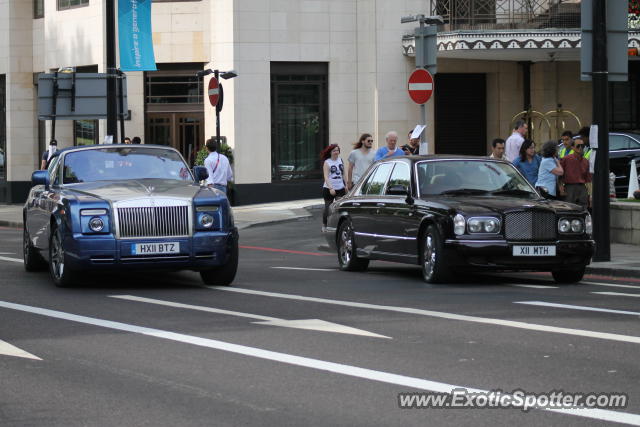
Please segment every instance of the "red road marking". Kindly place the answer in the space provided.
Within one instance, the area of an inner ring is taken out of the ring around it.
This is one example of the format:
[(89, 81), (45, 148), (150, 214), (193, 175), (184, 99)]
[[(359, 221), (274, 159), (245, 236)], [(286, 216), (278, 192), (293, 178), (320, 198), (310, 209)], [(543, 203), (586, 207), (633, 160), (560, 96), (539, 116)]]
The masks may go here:
[(13, 230), (21, 230), (24, 228), (20, 227), (14, 227), (0, 226), (0, 229)]
[(245, 249), (250, 249), (267, 251), (274, 252), (281, 252), (288, 253), (305, 255), (320, 256), (334, 256), (333, 254), (325, 253), (308, 252), (292, 250), (263, 247), (253, 246), (247, 246), (241, 245), (238, 247)]

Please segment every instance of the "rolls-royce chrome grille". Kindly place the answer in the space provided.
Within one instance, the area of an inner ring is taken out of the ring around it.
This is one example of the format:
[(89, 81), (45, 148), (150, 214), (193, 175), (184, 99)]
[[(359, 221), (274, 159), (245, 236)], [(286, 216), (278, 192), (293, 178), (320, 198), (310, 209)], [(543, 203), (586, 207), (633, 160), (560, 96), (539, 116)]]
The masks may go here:
[(554, 213), (548, 212), (523, 211), (508, 213), (505, 216), (505, 236), (507, 240), (526, 241), (547, 241), (556, 239), (556, 218)]
[(122, 238), (137, 237), (154, 237), (177, 236), (185, 236), (190, 234), (189, 225), (189, 210), (188, 206), (157, 206), (155, 207), (136, 207), (118, 208), (116, 211), (119, 230), (119, 235)]

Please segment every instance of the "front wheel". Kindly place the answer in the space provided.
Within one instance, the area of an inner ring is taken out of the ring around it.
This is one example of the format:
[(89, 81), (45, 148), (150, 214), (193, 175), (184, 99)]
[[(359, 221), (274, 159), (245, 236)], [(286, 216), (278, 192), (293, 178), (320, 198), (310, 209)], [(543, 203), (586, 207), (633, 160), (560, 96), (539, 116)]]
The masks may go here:
[(367, 269), (369, 263), (368, 259), (358, 257), (355, 242), (353, 228), (350, 221), (346, 220), (341, 223), (338, 232), (337, 244), (338, 248), (338, 257), (340, 269), (344, 271), (363, 271)]
[(31, 242), (29, 234), (25, 225), (23, 232), (23, 255), (24, 267), (26, 271), (31, 272), (40, 271), (45, 268), (46, 264), (39, 252), (34, 248)]
[(64, 247), (62, 235), (57, 227), (52, 229), (49, 245), (49, 268), (51, 277), (55, 285), (59, 287), (66, 287), (72, 285), (75, 279), (73, 271), (68, 266), (66, 260), (66, 253)]
[(423, 234), (422, 243), (422, 249), (421, 262), (423, 278), (427, 283), (441, 283), (450, 280), (450, 270), (444, 257), (443, 243), (442, 238), (437, 228), (433, 225), (429, 225)]
[(200, 271), (201, 278), (205, 284), (212, 286), (230, 286), (235, 278), (237, 272), (239, 253), (237, 237), (234, 237), (229, 249), (229, 255), (225, 264), (211, 269)]
[(566, 284), (575, 283), (580, 282), (583, 278), (585, 271), (586, 267), (582, 267), (577, 269), (558, 269), (552, 271), (552, 275), (554, 279), (557, 283)]

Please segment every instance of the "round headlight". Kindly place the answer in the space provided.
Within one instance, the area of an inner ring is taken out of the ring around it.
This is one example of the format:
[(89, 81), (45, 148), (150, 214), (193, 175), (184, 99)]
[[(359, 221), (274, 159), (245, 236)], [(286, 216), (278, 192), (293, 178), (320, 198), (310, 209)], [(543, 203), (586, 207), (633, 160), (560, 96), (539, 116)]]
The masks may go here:
[(484, 231), (488, 233), (493, 233), (497, 231), (498, 227), (498, 221), (494, 219), (489, 219), (485, 221), (484, 226)]
[(454, 218), (454, 232), (456, 235), (460, 235), (464, 234), (465, 230), (466, 222), (464, 216), (460, 214), (456, 214)]
[(567, 219), (561, 219), (558, 223), (558, 228), (559, 232), (563, 233), (567, 233), (570, 232), (571, 228), (571, 222)]
[(592, 221), (590, 214), (587, 214), (584, 221), (585, 225), (585, 232), (589, 234), (590, 234), (593, 232), (593, 228)]
[(209, 214), (203, 214), (200, 218), (200, 223), (203, 227), (208, 228), (212, 227), (212, 226), (214, 222), (214, 217)]
[(583, 224), (581, 220), (579, 219), (575, 219), (571, 221), (571, 228), (572, 232), (577, 233), (579, 233), (583, 231)]
[(93, 217), (89, 222), (89, 228), (94, 232), (98, 232), (102, 231), (104, 227), (104, 223), (101, 218), (97, 217)]
[(473, 233), (481, 232), (482, 230), (482, 221), (478, 219), (470, 219), (467, 224), (468, 226), (469, 231)]

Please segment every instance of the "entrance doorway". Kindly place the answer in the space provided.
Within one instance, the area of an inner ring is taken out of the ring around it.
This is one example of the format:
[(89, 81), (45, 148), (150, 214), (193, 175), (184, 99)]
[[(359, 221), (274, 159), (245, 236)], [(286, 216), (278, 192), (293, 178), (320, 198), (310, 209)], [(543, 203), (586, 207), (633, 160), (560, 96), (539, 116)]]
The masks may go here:
[(204, 143), (204, 112), (186, 112), (184, 113), (148, 113), (146, 119), (145, 143), (171, 146), (179, 151), (191, 167), (194, 164), (197, 152), (201, 148)]

